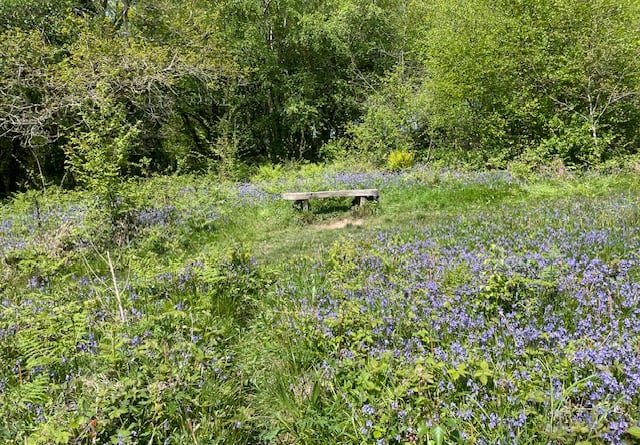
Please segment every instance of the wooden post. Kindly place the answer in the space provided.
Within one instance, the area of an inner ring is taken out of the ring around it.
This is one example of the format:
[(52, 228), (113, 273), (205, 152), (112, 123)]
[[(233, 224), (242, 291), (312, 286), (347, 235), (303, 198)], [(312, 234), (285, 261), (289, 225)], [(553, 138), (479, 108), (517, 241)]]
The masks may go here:
[(309, 200), (307, 199), (301, 199), (294, 201), (294, 208), (296, 208), (303, 211), (309, 211)]

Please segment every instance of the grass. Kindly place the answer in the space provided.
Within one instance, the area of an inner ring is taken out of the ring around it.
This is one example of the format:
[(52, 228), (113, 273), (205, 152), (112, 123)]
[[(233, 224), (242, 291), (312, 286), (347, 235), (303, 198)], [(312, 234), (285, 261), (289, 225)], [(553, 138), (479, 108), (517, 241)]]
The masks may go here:
[[(0, 441), (10, 443), (275, 443), (409, 443), (634, 443), (640, 402), (640, 365), (635, 349), (640, 343), (639, 281), (638, 178), (632, 175), (597, 175), (519, 180), (501, 172), (465, 173), (421, 167), (400, 173), (369, 172), (345, 173), (314, 167), (297, 176), (283, 170), (267, 171), (251, 185), (221, 184), (202, 177), (156, 178), (123, 186), (108, 212), (103, 201), (87, 194), (52, 191), (46, 196), (28, 192), (0, 207), (0, 286), (2, 310), (0, 330)], [(354, 187), (380, 188), (380, 202), (352, 210), (346, 199), (312, 201), (312, 212), (302, 213), (278, 198), (279, 192)]]
[(293, 211), (288, 202), (276, 203), (256, 213), (254, 219), (249, 211), (249, 217), (236, 225), (232, 233), (223, 235), (253, 244), (258, 255), (265, 254), (279, 261), (300, 254), (308, 254), (330, 245), (346, 233), (351, 234), (433, 223), (446, 216), (477, 214), (504, 207), (515, 207), (542, 200), (550, 201), (577, 198), (595, 199), (613, 193), (634, 193), (639, 181), (634, 177), (605, 177), (577, 178), (571, 181), (563, 180), (540, 180), (524, 184), (516, 182), (488, 185), (451, 182), (390, 187), (383, 190), (378, 204), (374, 205), (371, 211), (364, 210), (364, 226), (349, 226), (340, 230), (318, 230), (318, 226), (325, 227), (327, 222), (346, 219), (355, 219), (359, 217), (351, 209), (347, 200), (334, 200), (312, 201), (312, 210), (309, 214)]

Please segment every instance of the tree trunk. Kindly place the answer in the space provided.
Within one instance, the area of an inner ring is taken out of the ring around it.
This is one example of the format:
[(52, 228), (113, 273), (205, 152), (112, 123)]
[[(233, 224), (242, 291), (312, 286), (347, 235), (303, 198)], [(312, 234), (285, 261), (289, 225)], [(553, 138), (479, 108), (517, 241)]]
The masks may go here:
[(123, 34), (125, 37), (129, 37), (129, 27), (128, 16), (130, 5), (130, 0), (123, 0), (122, 21), (122, 26)]

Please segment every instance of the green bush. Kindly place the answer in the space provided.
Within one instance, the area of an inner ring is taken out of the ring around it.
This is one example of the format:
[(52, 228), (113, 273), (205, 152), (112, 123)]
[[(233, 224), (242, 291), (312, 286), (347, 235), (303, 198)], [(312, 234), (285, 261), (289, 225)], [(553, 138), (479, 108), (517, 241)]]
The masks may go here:
[(412, 168), (415, 162), (415, 157), (414, 153), (403, 149), (397, 149), (390, 152), (388, 156), (387, 165), (389, 169), (393, 171), (397, 171)]
[(251, 178), (252, 182), (271, 181), (278, 180), (284, 176), (284, 170), (282, 164), (264, 164), (259, 166), (256, 173)]

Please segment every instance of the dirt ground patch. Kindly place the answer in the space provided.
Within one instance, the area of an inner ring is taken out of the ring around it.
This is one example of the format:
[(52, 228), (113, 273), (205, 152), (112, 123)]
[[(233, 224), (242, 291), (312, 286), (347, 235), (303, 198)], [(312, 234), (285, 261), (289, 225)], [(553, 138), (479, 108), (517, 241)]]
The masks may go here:
[(314, 228), (318, 230), (328, 230), (339, 229), (344, 228), (348, 226), (360, 226), (364, 224), (366, 220), (359, 218), (355, 219), (349, 218), (345, 218), (347, 219), (336, 220), (321, 224), (315, 225)]

